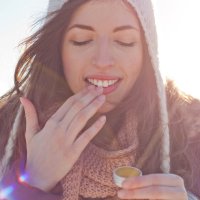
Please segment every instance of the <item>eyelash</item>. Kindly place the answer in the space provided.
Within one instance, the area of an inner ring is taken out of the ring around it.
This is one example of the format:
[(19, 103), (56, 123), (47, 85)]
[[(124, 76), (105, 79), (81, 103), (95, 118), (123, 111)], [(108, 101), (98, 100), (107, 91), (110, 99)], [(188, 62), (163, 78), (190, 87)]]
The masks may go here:
[(128, 47), (133, 47), (135, 44), (135, 42), (129, 43), (124, 43), (119, 41), (115, 41), (118, 43), (123, 46)]
[(71, 41), (73, 45), (77, 46), (81, 46), (86, 45), (93, 40), (88, 40), (86, 41), (81, 42), (75, 41)]
[[(73, 45), (78, 46), (83, 46), (88, 44), (93, 40), (88, 40), (86, 41), (81, 42), (75, 41), (71, 41)], [(136, 44), (134, 42), (130, 43), (125, 43), (118, 41), (116, 41), (117, 43), (123, 46), (128, 47), (132, 47)]]

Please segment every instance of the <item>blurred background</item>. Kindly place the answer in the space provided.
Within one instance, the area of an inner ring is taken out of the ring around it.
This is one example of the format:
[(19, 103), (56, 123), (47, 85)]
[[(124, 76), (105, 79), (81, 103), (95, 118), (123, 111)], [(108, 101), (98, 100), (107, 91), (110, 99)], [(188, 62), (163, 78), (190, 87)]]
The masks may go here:
[[(200, 11), (199, 13), (200, 4), (200, 0), (153, 0), (155, 10), (157, 29), (158, 29), (159, 49), (160, 67), (163, 75), (173, 79), (178, 87), (183, 91), (190, 94), (195, 97), (200, 99), (200, 30), (199, 22), (200, 18)], [(22, 50), (16, 46), (26, 37), (35, 31), (37, 29), (31, 29), (34, 22), (45, 15), (48, 4), (48, 0), (14, 0), (5, 0), (7, 1), (0, 0), (0, 96), (4, 94), (7, 90), (13, 86), (13, 81), (14, 69), (18, 59)]]

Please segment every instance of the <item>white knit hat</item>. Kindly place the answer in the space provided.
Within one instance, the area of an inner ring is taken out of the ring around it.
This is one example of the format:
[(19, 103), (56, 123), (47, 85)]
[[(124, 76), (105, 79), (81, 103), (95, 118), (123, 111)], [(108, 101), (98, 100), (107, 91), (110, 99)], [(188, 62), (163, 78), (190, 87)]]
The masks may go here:
[[(166, 98), (165, 87), (159, 69), (158, 49), (157, 36), (153, 6), (151, 0), (127, 0), (127, 1), (135, 10), (141, 23), (144, 33), (152, 65), (154, 69), (158, 92), (158, 94), (160, 105), (160, 112), (161, 120), (163, 135), (162, 139), (161, 160), (161, 168), (163, 172), (168, 173), (170, 172), (170, 155), (169, 157), (170, 149), (170, 140), (169, 135), (168, 120), (168, 116)], [(70, 0), (49, 0), (48, 13), (52, 12), (61, 8), (63, 4), (69, 1)]]
[[(170, 171), (170, 143), (168, 123), (168, 116), (166, 98), (165, 88), (164, 83), (162, 79), (161, 74), (159, 70), (158, 47), (157, 39), (157, 35), (153, 6), (151, 0), (126, 0), (135, 10), (141, 23), (144, 33), (152, 65), (154, 69), (157, 86), (158, 91), (157, 91), (159, 99), (160, 105), (160, 111), (162, 130), (163, 137), (162, 138), (161, 161), (161, 170), (165, 173), (169, 173)], [(63, 4), (71, 0), (49, 0), (48, 13), (55, 11), (59, 9), (63, 6)]]
[[(162, 129), (162, 137), (161, 160), (161, 168), (164, 173), (170, 173), (170, 155), (169, 157), (170, 149), (170, 144), (168, 122), (168, 114), (167, 110), (166, 97), (164, 83), (162, 79), (161, 74), (159, 70), (159, 61), (157, 55), (158, 55), (157, 36), (153, 8), (151, 0), (126, 0), (135, 10), (137, 14), (143, 28), (146, 41), (148, 48), (148, 50), (153, 68), (154, 69), (157, 86), (158, 91), (157, 91), (159, 99), (160, 112)], [(20, 118), (22, 111), (22, 106), (20, 106), (19, 112), (16, 118), (6, 147), (6, 151), (0, 167), (0, 181), (2, 177), (8, 164), (13, 152), (13, 146), (16, 135), (16, 130), (18, 129)], [(49, 0), (48, 13), (55, 11), (61, 8), (63, 4), (70, 0)]]

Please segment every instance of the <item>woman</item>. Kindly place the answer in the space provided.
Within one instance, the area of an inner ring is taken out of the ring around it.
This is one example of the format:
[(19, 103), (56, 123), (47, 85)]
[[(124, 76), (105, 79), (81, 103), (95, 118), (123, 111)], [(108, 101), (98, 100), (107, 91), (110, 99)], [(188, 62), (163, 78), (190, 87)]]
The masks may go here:
[[(2, 124), (0, 129), (1, 141), (2, 197), (4, 192), (7, 199), (44, 199), (49, 200), (108, 199), (168, 199), (172, 200), (197, 199), (200, 194), (200, 173), (198, 169), (200, 162), (198, 158), (200, 137), (199, 129), (200, 123), (200, 106), (199, 101), (181, 93), (169, 82), (164, 85), (158, 68), (156, 33), (152, 6), (150, 0), (110, 0), (102, 1), (69, 0), (64, 3), (56, 1), (53, 9), (58, 10), (51, 14), (42, 28), (24, 43), (28, 46), (18, 63), (15, 74), (15, 88), (2, 98), (0, 117)], [(115, 168), (126, 165), (135, 166), (142, 170), (143, 176), (124, 180), (121, 190), (112, 181), (112, 172)]]

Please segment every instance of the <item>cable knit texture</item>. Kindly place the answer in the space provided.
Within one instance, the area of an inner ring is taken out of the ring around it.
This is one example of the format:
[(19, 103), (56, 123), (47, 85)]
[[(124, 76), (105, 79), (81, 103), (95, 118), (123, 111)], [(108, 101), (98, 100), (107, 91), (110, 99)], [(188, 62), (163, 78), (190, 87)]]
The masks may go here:
[(136, 153), (136, 149), (138, 145), (138, 141), (136, 133), (137, 125), (136, 121), (133, 117), (131, 121), (129, 116), (127, 116), (124, 125), (120, 129), (117, 135), (118, 146), (121, 149), (115, 150), (106, 150), (95, 145), (90, 143), (81, 156), (70, 172), (66, 176), (62, 181), (63, 191), (64, 200), (78, 200), (81, 196), (85, 198), (103, 198), (110, 197), (110, 199), (117, 199), (116, 194), (118, 187), (114, 184), (112, 174), (113, 170), (118, 167), (123, 166), (134, 166), (135, 162)]

